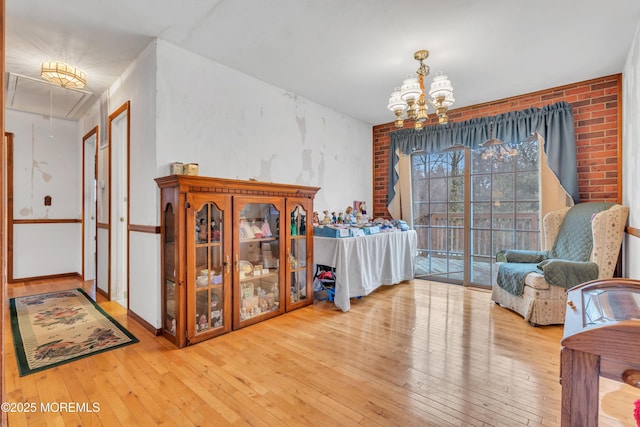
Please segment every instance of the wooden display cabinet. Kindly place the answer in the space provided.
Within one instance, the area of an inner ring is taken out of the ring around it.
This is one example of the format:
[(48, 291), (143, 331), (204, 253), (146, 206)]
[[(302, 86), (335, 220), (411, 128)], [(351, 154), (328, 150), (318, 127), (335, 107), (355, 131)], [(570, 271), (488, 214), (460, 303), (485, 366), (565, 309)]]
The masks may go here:
[(313, 230), (312, 221), (313, 199), (319, 188), (182, 175), (172, 175), (155, 179), (161, 190), (162, 302), (163, 335), (179, 347), (199, 342), (236, 329), (247, 326), (313, 303)]

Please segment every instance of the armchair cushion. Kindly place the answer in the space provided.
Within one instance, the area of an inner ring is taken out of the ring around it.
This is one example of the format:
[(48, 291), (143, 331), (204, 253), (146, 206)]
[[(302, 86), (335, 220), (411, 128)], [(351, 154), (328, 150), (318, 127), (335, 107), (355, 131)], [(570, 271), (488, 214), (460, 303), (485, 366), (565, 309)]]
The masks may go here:
[(538, 263), (548, 258), (548, 251), (538, 251), (516, 250), (505, 250), (507, 251), (502, 251), (497, 254), (497, 262), (520, 263)]
[(556, 259), (546, 259), (537, 265), (543, 272), (545, 281), (551, 285), (559, 286), (568, 289), (579, 284), (598, 278), (598, 265), (593, 262), (572, 261)]
[(561, 225), (551, 251), (550, 258), (562, 259), (573, 261), (588, 261), (593, 247), (593, 240), (591, 222), (595, 214), (613, 207), (614, 203), (608, 202), (591, 202), (574, 205), (567, 213)]

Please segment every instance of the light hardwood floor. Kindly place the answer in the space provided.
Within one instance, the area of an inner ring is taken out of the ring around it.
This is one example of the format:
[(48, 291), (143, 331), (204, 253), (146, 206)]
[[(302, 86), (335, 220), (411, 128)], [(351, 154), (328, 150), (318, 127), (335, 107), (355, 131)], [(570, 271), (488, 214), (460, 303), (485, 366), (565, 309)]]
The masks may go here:
[[(9, 319), (5, 319), (7, 360), (5, 376), (8, 402), (48, 403), (73, 402), (99, 404), (99, 413), (10, 413), (9, 426), (136, 426), (213, 426), (236, 425), (277, 426), (309, 425), (488, 426), (556, 426), (560, 424), (559, 344), (563, 326), (531, 327), (520, 316), (493, 304), (487, 291), (417, 280), (390, 287), (383, 287), (365, 298), (352, 300), (351, 312), (343, 313), (326, 301), (180, 350), (161, 337), (155, 337), (125, 315), (127, 311), (112, 301), (99, 304), (138, 337), (141, 342), (23, 377), (17, 372)], [(601, 380), (600, 426), (633, 426), (633, 401), (640, 397), (640, 390), (606, 379)], [(60, 280), (51, 283), (10, 285), (9, 297), (83, 286), (80, 281)]]

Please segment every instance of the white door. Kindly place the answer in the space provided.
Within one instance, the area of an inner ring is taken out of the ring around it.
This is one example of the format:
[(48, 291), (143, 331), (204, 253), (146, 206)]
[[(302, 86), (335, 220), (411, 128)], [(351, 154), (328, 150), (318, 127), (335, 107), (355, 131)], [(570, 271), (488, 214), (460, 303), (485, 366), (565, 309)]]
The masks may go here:
[(99, 143), (97, 170), (97, 221), (96, 244), (97, 253), (96, 258), (96, 285), (97, 291), (107, 298), (110, 298), (110, 262), (111, 257), (109, 252), (110, 228), (110, 220), (109, 203), (111, 182), (110, 177), (111, 172), (109, 161), (109, 155), (110, 149), (108, 144), (102, 145), (102, 148)]
[(127, 156), (128, 146), (128, 111), (126, 109), (110, 121), (112, 160), (111, 164), (112, 192), (112, 276), (111, 299), (115, 300), (123, 306), (128, 307), (127, 295), (128, 273), (127, 261), (128, 257), (128, 172), (128, 160)]
[(84, 261), (83, 276), (84, 281), (96, 280), (96, 211), (97, 195), (96, 164), (97, 127), (83, 139), (84, 165), (83, 169), (84, 173), (83, 181), (84, 195), (83, 193), (84, 209), (83, 225), (84, 233), (84, 253), (83, 257)]

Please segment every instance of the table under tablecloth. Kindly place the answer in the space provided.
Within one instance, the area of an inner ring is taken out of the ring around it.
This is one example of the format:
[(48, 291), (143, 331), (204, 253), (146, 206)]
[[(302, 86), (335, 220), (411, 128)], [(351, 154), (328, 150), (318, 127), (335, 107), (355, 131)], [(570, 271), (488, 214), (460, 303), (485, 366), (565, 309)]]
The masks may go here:
[(391, 285), (413, 279), (414, 275), (413, 268), (416, 254), (417, 242), (417, 233), (413, 230), (403, 232), (399, 231), (347, 238), (331, 238), (314, 236), (314, 263), (318, 265), (325, 265), (335, 268), (336, 278), (334, 304), (343, 311), (348, 311), (350, 307), (350, 298), (368, 295), (382, 285)]

